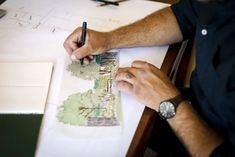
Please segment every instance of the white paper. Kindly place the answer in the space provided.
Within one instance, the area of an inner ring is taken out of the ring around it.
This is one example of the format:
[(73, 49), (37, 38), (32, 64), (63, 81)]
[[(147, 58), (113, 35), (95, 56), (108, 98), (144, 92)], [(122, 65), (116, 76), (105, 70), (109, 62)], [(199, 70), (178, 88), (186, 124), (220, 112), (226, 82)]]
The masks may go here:
[(156, 2), (152, 2), (140, 0), (130, 0), (123, 2), (118, 6), (109, 5), (102, 7), (96, 7), (101, 3), (90, 0), (44, 0), (40, 1), (34, 0), (19, 0), (15, 1), (9, 0), (2, 5), (3, 9), (7, 10), (7, 15), (0, 20), (0, 28), (21, 28), (30, 29), (36, 31), (42, 29), (46, 30), (51, 33), (63, 30), (64, 31), (72, 31), (79, 26), (80, 26), (84, 20), (88, 23), (88, 28), (95, 29), (101, 31), (106, 31), (111, 30), (116, 28), (133, 22), (161, 8), (168, 6), (168, 4), (161, 3), (159, 6)]
[(47, 98), (49, 85), (51, 78), (53, 64), (49, 62), (50, 63), (30, 62), (0, 62), (0, 75), (1, 73), (0, 81), (0, 113), (43, 113)]
[[(76, 138), (61, 135), (55, 127), (57, 109), (63, 73), (65, 58), (68, 57), (62, 45), (65, 39), (76, 27), (80, 26), (84, 20), (88, 23), (88, 27), (100, 31), (108, 31), (133, 22), (161, 8), (168, 6), (167, 4), (153, 2), (141, 0), (131, 0), (120, 3), (119, 7), (110, 5), (103, 7), (97, 7), (100, 3), (89, 0), (16, 0), (7, 0), (1, 7), (7, 10), (7, 15), (0, 20), (0, 59), (7, 60), (52, 61), (55, 67), (53, 73), (47, 104), (40, 133), (36, 154), (37, 157), (65, 157), (63, 156), (75, 157), (79, 156), (88, 157), (94, 156), (101, 157), (121, 157), (125, 156), (140, 119), (143, 112), (144, 106), (135, 100), (127, 94), (121, 93), (123, 121), (123, 129), (122, 134), (113, 137), (99, 138), (94, 139)], [(146, 60), (160, 67), (164, 58), (168, 47), (163, 47), (140, 48), (132, 49), (122, 49), (120, 56), (120, 66), (129, 66), (133, 60)]]

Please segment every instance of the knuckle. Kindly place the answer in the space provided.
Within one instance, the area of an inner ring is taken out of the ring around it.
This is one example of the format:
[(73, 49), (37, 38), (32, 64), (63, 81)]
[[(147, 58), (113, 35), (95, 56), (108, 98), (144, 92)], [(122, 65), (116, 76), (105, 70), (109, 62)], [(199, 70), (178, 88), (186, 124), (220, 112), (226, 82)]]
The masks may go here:
[(80, 25), (79, 28), (78, 26), (74, 32), (75, 33), (76, 32), (80, 32), (82, 28)]
[(125, 89), (126, 91), (128, 88), (128, 84), (125, 82), (121, 82), (121, 87)]
[(137, 87), (135, 87), (135, 89), (133, 93), (136, 97), (139, 97), (141, 94), (141, 90)]
[(126, 86), (127, 86), (125, 82), (121, 81), (120, 81), (117, 86), (118, 88), (122, 90), (126, 88)]
[[(116, 73), (116, 78), (114, 79), (118, 80), (121, 80), (122, 76), (122, 73), (118, 73), (117, 75)], [(118, 84), (119, 85), (121, 82), (118, 83)]]
[(63, 48), (64, 46), (66, 48), (68, 44), (67, 45), (67, 41), (66, 40), (63, 44)]
[(120, 81), (118, 84), (118, 86), (119, 90), (130, 93), (132, 92), (131, 86), (132, 85), (124, 81)]
[(153, 70), (159, 70), (157, 67), (151, 64), (150, 65), (150, 69)]
[(147, 71), (145, 70), (139, 69), (137, 73), (140, 77), (141, 76), (145, 75)]
[(136, 65), (139, 61), (136, 60), (132, 62), (131, 66), (135, 66), (135, 63)]
[(151, 70), (151, 64), (150, 64), (147, 62), (145, 62), (144, 65), (145, 68), (149, 70), (150, 68)]

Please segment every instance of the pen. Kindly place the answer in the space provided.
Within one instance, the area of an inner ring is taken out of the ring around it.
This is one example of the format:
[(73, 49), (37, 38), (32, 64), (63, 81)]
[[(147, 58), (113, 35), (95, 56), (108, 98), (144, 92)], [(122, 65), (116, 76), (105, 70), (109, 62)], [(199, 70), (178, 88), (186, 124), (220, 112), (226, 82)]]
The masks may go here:
[(102, 2), (106, 4), (108, 4), (118, 6), (120, 4), (118, 2), (114, 2), (105, 0), (96, 0), (94, 1)]
[[(85, 45), (86, 38), (87, 24), (86, 22), (83, 22), (82, 29), (81, 40), (81, 44), (82, 46)], [(80, 61), (81, 65), (83, 65), (83, 62), (84, 58), (81, 58)]]
[(6, 15), (6, 10), (0, 9), (0, 18), (1, 18)]
[[(111, 4), (105, 3), (101, 4), (100, 3), (99, 7), (110, 5)], [(114, 2), (119, 3), (127, 1), (129, 0), (127, 0), (118, 0)]]

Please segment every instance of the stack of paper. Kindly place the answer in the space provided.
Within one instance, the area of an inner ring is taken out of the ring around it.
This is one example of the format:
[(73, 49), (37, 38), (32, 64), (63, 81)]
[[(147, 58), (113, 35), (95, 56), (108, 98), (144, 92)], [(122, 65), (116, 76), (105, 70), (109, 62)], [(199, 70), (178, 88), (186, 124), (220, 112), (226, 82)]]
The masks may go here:
[(0, 75), (1, 73), (0, 82), (0, 113), (43, 113), (46, 100), (52, 72), (53, 63), (47, 62), (0, 62)]

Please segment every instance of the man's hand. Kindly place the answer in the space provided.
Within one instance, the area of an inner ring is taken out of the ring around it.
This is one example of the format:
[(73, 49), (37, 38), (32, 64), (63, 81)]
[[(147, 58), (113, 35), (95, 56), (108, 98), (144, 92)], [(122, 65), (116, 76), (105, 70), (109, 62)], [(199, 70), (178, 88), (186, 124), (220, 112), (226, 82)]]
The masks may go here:
[(118, 90), (131, 94), (133, 96), (140, 102), (146, 106), (157, 111), (158, 111), (158, 107), (161, 101), (169, 99), (174, 97), (179, 94), (179, 92), (173, 85), (166, 75), (153, 65), (146, 62), (140, 61), (134, 61), (131, 66), (132, 67), (120, 68), (118, 70), (115, 79), (117, 82), (117, 86)]
[(108, 33), (102, 32), (98, 32), (93, 30), (87, 29), (87, 33), (85, 45), (81, 47), (80, 43), (81, 39), (82, 28), (80, 27), (79, 27), (71, 33), (65, 41), (64, 43), (64, 47), (70, 56), (73, 60), (84, 58), (84, 63), (88, 65), (93, 58), (92, 54), (93, 55), (97, 55), (102, 53), (108, 50), (108, 41), (107, 43), (108, 37)]

